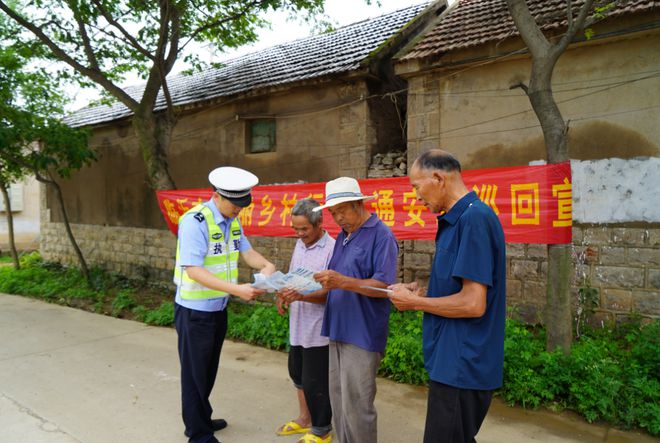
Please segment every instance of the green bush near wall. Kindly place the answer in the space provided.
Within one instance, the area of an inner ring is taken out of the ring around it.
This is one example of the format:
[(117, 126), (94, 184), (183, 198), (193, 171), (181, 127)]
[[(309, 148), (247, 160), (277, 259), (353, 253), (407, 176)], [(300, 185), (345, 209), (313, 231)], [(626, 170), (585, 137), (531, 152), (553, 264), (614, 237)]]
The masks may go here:
[[(507, 402), (533, 408), (543, 406), (555, 410), (569, 409), (579, 412), (589, 421), (603, 420), (624, 428), (640, 427), (656, 436), (660, 435), (660, 320), (645, 325), (633, 316), (630, 323), (587, 331), (573, 345), (571, 355), (545, 351), (545, 332), (543, 328), (523, 324), (507, 318), (506, 329), (503, 387), (496, 393)], [(21, 257), (22, 270), (16, 271), (10, 266), (0, 266), (0, 292), (24, 295), (62, 304), (83, 307), (117, 316), (128, 316), (150, 324), (167, 326), (173, 323), (173, 303), (167, 294), (146, 303), (142, 287), (120, 276), (108, 274), (98, 269), (92, 271), (97, 288), (90, 290), (79, 271), (42, 261), (37, 253)], [(380, 374), (396, 381), (423, 385), (429, 379), (423, 367), (421, 313), (409, 312), (400, 313), (394, 310), (390, 317), (390, 332), (386, 352), (380, 368)], [(288, 316), (280, 316), (273, 305), (262, 303), (246, 304), (235, 300), (230, 303), (228, 337), (272, 349), (286, 350), (288, 343)]]

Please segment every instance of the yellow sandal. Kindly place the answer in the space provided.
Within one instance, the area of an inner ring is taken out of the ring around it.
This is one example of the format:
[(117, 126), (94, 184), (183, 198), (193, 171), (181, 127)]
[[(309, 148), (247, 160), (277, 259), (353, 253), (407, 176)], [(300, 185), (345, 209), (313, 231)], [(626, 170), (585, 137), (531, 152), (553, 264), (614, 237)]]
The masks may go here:
[(308, 433), (298, 440), (298, 443), (330, 443), (332, 439), (332, 434), (330, 433), (323, 437), (318, 436), (311, 433)]
[(278, 428), (275, 433), (280, 436), (285, 436), (297, 434), (305, 434), (309, 432), (310, 428), (308, 427), (303, 427), (293, 420), (291, 420)]

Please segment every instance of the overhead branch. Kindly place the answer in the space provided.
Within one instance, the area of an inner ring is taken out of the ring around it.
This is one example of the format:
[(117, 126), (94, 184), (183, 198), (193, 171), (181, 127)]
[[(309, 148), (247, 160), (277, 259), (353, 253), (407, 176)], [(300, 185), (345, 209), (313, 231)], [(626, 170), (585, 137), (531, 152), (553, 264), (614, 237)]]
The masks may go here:
[(526, 95), (529, 95), (528, 90), (528, 86), (525, 84), (521, 82), (519, 82), (519, 83), (511, 85), (509, 88), (511, 90), (519, 88), (523, 90)]
[(585, 0), (584, 4), (581, 7), (576, 19), (574, 21), (571, 5), (571, 0), (567, 1), (568, 6), (567, 15), (568, 27), (566, 32), (558, 43), (553, 48), (553, 52), (558, 56), (566, 49), (573, 39), (578, 31), (584, 28), (585, 21), (593, 6), (594, 0)]
[(48, 47), (55, 57), (64, 62), (81, 74), (89, 78), (100, 85), (130, 109), (135, 110), (139, 103), (122, 89), (116, 85), (100, 71), (82, 64), (69, 55), (52, 40), (37, 26), (27, 20), (7, 5), (5, 1), (0, 0), (0, 10), (4, 11), (7, 15), (26, 29), (33, 33), (42, 43)]
[(85, 24), (78, 13), (74, 11), (74, 15), (83, 44), (84, 51), (91, 68), (95, 70), (100, 72), (98, 61), (96, 55), (93, 50)]
[[(170, 112), (173, 110), (173, 104), (166, 78), (169, 71), (166, 60), (166, 48), (170, 40), (170, 20), (175, 27), (179, 19), (179, 10), (167, 0), (160, 1), (160, 23), (159, 36), (157, 44), (155, 62), (153, 67), (156, 71), (166, 102), (167, 107)], [(170, 48), (170, 56), (172, 49)], [(150, 73), (150, 81), (152, 76)], [(177, 39), (175, 43), (179, 41)]]
[(137, 41), (137, 39), (132, 36), (107, 10), (102, 4), (99, 0), (92, 0), (92, 3), (96, 6), (103, 16), (114, 28), (118, 30), (125, 40), (127, 42), (139, 52), (148, 59), (153, 61), (153, 55)]
[(171, 13), (171, 30), (168, 45), (169, 51), (165, 58), (165, 72), (169, 74), (179, 56), (179, 45), (181, 34), (181, 12), (178, 7), (174, 7)]
[(226, 23), (233, 21), (246, 15), (252, 8), (256, 6), (260, 6), (267, 2), (264, 0), (252, 0), (244, 4), (242, 9), (235, 13), (224, 18), (212, 21), (205, 24), (201, 26), (191, 33), (190, 38), (180, 47), (183, 49), (191, 42), (196, 38), (196, 36), (203, 32), (214, 28)]

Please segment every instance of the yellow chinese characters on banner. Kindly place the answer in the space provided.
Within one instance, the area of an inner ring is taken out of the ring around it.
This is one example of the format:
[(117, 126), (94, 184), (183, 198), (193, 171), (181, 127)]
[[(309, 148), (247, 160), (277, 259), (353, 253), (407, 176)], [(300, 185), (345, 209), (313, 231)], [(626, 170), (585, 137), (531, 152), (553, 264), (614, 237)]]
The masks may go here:
[(407, 227), (417, 224), (422, 227), (425, 227), (426, 223), (421, 217), (422, 211), (426, 211), (428, 209), (423, 205), (417, 203), (417, 198), (416, 189), (412, 189), (412, 191), (403, 193), (403, 210), (407, 212), (407, 218), (404, 223), (404, 226)]
[(526, 184), (511, 184), (511, 204), (512, 212), (511, 221), (513, 225), (539, 225), (540, 221), (539, 183), (528, 183)]
[(373, 194), (376, 200), (370, 204), (377, 216), (382, 220), (384, 224), (390, 227), (394, 226), (395, 222), (395, 217), (394, 200), (392, 197), (394, 190), (377, 190)]
[(572, 226), (572, 186), (567, 177), (565, 177), (562, 184), (552, 185), (552, 195), (557, 198), (557, 218), (553, 222), (553, 227), (561, 227)]
[(477, 185), (473, 185), (473, 190), (484, 203), (491, 207), (498, 216), (500, 213), (496, 203), (496, 198), (498, 186), (493, 184), (482, 184), (480, 189)]
[(255, 206), (253, 201), (251, 204), (241, 210), (239, 214), (239, 218), (242, 226), (244, 227), (248, 227), (252, 226), (252, 214)]
[(268, 194), (265, 194), (261, 200), (261, 204), (262, 208), (259, 214), (262, 218), (258, 223), (258, 226), (264, 226), (268, 225), (275, 211), (275, 207), (273, 206), (273, 202)]
[(295, 192), (290, 199), (287, 198), (288, 194), (284, 194), (284, 196), (281, 201), (282, 210), (280, 215), (281, 221), (281, 226), (290, 226), (290, 221), (291, 211), (293, 207), (297, 202), (297, 195)]

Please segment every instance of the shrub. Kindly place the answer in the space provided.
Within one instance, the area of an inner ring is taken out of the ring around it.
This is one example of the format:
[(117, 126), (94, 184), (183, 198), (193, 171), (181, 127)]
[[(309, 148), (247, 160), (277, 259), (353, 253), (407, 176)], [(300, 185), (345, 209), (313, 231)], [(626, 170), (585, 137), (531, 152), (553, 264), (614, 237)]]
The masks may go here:
[(271, 304), (261, 303), (257, 303), (250, 305), (236, 301), (232, 301), (229, 310), (229, 324), (226, 336), (250, 343), (257, 344), (268, 348), (281, 350), (287, 348), (288, 344), (288, 315), (284, 316), (278, 314), (275, 307)]
[(133, 309), (133, 313), (135, 314), (137, 320), (151, 325), (166, 326), (171, 326), (174, 322), (174, 302), (163, 302), (157, 309), (151, 310), (141, 305)]
[(130, 310), (136, 306), (136, 303), (132, 295), (132, 290), (127, 289), (119, 290), (115, 298), (112, 303), (112, 315), (117, 316), (123, 311)]
[(618, 328), (586, 331), (582, 338), (573, 344), (572, 352), (568, 357), (558, 351), (551, 353), (544, 350), (545, 337), (542, 330), (536, 330), (513, 320), (507, 320), (505, 348), (504, 384), (498, 393), (510, 404), (537, 407), (541, 405), (572, 409), (583, 415), (588, 421), (603, 420), (624, 428), (637, 426), (645, 429), (653, 435), (660, 435), (660, 384), (658, 380), (660, 353), (660, 322), (656, 321), (644, 327), (638, 322), (629, 323)]
[(380, 374), (399, 382), (415, 384), (425, 384), (428, 380), (428, 376), (424, 368), (422, 345), (422, 312), (401, 312), (395, 311), (390, 315), (389, 326), (389, 335), (385, 354), (379, 370)]

